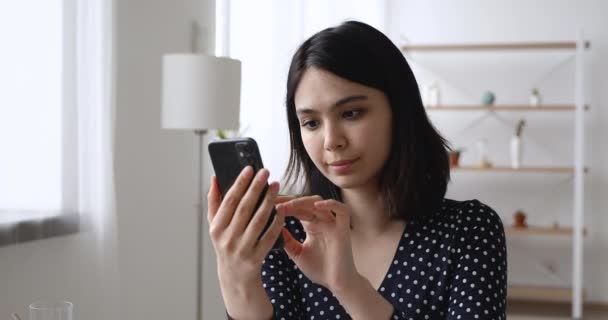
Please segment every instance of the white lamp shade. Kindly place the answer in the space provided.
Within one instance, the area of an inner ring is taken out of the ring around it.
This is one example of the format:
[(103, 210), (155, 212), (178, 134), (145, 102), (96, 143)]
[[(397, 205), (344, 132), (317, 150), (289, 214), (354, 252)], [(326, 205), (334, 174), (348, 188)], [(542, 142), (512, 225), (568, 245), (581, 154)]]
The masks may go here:
[(171, 54), (163, 56), (162, 99), (162, 128), (169, 129), (199, 130), (216, 129), (239, 129), (239, 123), (241, 74), (241, 61), (229, 58), (198, 54)]

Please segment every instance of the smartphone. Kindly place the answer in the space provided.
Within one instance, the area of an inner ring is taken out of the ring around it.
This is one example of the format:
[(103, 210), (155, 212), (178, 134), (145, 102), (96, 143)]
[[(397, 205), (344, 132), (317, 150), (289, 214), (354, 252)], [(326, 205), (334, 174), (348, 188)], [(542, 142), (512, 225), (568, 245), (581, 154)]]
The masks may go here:
[[(256, 141), (251, 138), (245, 137), (243, 138), (238, 138), (217, 140), (213, 141), (208, 144), (208, 149), (212, 163), (219, 185), (222, 197), (226, 194), (244, 168), (249, 165), (253, 167), (255, 173), (262, 169), (263, 165), (261, 157)], [(270, 226), (276, 214), (276, 211), (273, 205), (270, 217), (258, 239), (258, 241)], [(263, 201), (269, 186), (267, 183), (258, 200), (254, 209), (254, 214)], [(284, 244), (282, 235), (280, 234), (271, 250), (281, 250)]]

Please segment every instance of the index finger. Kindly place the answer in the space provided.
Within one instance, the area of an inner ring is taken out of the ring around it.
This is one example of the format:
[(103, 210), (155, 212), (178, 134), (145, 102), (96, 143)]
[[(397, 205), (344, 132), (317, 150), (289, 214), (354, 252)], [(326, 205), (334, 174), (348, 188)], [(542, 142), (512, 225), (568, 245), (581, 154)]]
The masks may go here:
[(280, 195), (275, 198), (274, 203), (275, 205), (278, 204), (287, 202), (293, 200), (297, 198), (297, 196), (291, 195)]
[(224, 229), (230, 222), (238, 205), (239, 205), (241, 199), (245, 193), (253, 176), (253, 168), (250, 166), (246, 166), (241, 172), (222, 200), (214, 221), (217, 220), (217, 226)]
[(276, 210), (283, 212), (287, 216), (292, 216), (297, 218), (301, 220), (312, 221), (313, 217), (315, 216), (324, 222), (330, 220), (319, 210), (315, 207), (315, 203), (322, 200), (321, 196), (316, 195), (314, 196), (309, 196), (296, 198), (285, 202), (276, 206)]
[(283, 207), (295, 210), (304, 210), (314, 208), (314, 203), (323, 200), (320, 196), (316, 195), (314, 196), (294, 197), (290, 199), (281, 203), (280, 207)]
[(335, 217), (338, 225), (344, 228), (350, 228), (350, 215), (348, 207), (344, 203), (331, 199), (325, 200), (319, 201), (314, 204), (316, 208), (323, 209), (331, 212)]

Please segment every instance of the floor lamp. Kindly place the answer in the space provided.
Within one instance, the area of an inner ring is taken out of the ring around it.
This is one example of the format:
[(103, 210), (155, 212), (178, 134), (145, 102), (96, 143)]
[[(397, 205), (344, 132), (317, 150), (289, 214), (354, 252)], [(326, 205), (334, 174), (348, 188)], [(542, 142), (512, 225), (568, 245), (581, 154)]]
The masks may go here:
[(198, 175), (197, 234), (196, 253), (197, 259), (196, 278), (197, 320), (202, 320), (203, 287), (203, 274), (205, 239), (203, 232), (209, 228), (205, 227), (206, 215), (204, 207), (203, 186), (203, 149), (204, 137), (208, 130), (217, 129), (238, 129), (239, 123), (241, 72), (241, 64), (239, 60), (202, 54), (171, 54), (163, 56), (162, 95), (162, 129), (190, 130), (194, 132), (198, 138)]

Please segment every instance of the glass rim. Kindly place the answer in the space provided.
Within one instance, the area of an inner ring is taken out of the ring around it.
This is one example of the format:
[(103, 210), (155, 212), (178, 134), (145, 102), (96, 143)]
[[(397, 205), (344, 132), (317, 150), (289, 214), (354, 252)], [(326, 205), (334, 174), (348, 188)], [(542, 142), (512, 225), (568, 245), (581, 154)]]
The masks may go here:
[(59, 300), (55, 301), (49, 300), (41, 300), (33, 302), (28, 306), (32, 310), (46, 310), (53, 309), (58, 310), (66, 308), (73, 308), (73, 303), (65, 300)]

